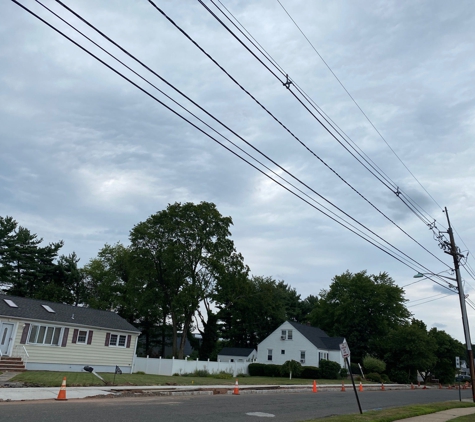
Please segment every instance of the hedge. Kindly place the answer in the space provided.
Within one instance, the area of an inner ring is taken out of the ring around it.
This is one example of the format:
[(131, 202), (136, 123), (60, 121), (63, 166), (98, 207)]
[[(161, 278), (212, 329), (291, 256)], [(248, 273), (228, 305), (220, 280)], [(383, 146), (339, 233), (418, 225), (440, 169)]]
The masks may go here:
[(255, 363), (251, 363), (248, 368), (250, 376), (258, 376), (277, 377), (281, 377), (281, 365), (267, 364)]
[(320, 374), (320, 370), (318, 367), (310, 366), (304, 366), (302, 369), (302, 374), (301, 372), (300, 378), (307, 379), (313, 379), (315, 380), (321, 378)]

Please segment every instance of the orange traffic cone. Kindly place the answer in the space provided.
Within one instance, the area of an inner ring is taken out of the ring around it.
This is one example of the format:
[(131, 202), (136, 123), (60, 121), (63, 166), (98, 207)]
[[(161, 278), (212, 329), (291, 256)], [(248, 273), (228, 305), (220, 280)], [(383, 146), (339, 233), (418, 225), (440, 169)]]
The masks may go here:
[(343, 381), (342, 384), (341, 391), (344, 392), (346, 391), (345, 386)]
[(317, 393), (318, 391), (316, 382), (314, 379), (313, 384), (313, 390), (312, 388), (313, 393)]
[(440, 382), (439, 385), (439, 389), (442, 389), (442, 386)]
[(57, 397), (56, 400), (67, 400), (66, 395), (66, 377), (64, 377)]
[(414, 390), (415, 388), (413, 383), (411, 381), (411, 390)]
[(362, 383), (360, 380), (359, 391), (362, 392), (363, 392), (363, 388)]
[(239, 392), (238, 379), (236, 379), (235, 384), (234, 390), (233, 391), (233, 395), (237, 395), (241, 394)]
[(420, 387), (420, 381), (418, 381), (418, 387)]
[(384, 391), (385, 391), (384, 383), (382, 383), (381, 386), (381, 390)]

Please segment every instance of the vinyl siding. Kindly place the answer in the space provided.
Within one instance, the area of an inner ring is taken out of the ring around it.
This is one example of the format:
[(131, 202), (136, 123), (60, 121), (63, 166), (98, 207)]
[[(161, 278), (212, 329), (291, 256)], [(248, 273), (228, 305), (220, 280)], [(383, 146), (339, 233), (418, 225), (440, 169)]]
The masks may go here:
[[(116, 365), (121, 366), (132, 365), (136, 342), (138, 336), (134, 334), (102, 329), (84, 327), (48, 324), (50, 326), (55, 326), (69, 329), (67, 340), (66, 347), (27, 343), (23, 345), (29, 354), (28, 362), (45, 363), (71, 364), (92, 365)], [(131, 335), (131, 343), (129, 348), (123, 347), (119, 347), (105, 346), (106, 333), (126, 335)], [(75, 329), (93, 331), (93, 335), (91, 344), (74, 344), (72, 341)], [(45, 325), (47, 324), (28, 321), (19, 321), (14, 344), (19, 346), (25, 322), (26, 323)]]

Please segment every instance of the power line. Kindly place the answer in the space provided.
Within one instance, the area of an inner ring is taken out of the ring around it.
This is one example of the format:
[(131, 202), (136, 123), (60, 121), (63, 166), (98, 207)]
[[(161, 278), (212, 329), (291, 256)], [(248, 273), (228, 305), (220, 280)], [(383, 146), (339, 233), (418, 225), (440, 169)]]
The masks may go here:
[(279, 0), (277, 0), (279, 4), (301, 33), (332, 74), (357, 107), (379, 136), (385, 143), (392, 152), (406, 169), (422, 188), (438, 207), (442, 210), (442, 208), (416, 177), (410, 170), (394, 150), (373, 123), (344, 85), (318, 51), (305, 34), (296, 22), (282, 4)]
[[(204, 112), (210, 117), (214, 119), (217, 122), (228, 130), (252, 148), (281, 169), (283, 171), (289, 175), (310, 190), (328, 203), (349, 218), (354, 221), (372, 234), (380, 239), (389, 245), (394, 249), (400, 253), (424, 268), (423, 266), (413, 259), (378, 235), (373, 231), (364, 225), (337, 206), (307, 185), (273, 160), (259, 150), (222, 122), (190, 98), (183, 93), (161, 76), (151, 69), (149, 67), (139, 60), (129, 52), (123, 48), (110, 38), (100, 31), (93, 25), (78, 14), (73, 10), (65, 5), (59, 0), (55, 0), (60, 4), (82, 21), (97, 32), (106, 39), (125, 53), (134, 60), (136, 61), (148, 70), (158, 77), (165, 83), (172, 88), (181, 95), (183, 96), (194, 105)], [(173, 23), (173, 22), (164, 12), (159, 9), (160, 12), (169, 20)], [(140, 77), (155, 88), (163, 94), (164, 93), (142, 77)], [(301, 142), (295, 135), (286, 128), (286, 130), (290, 133), (300, 142)], [(321, 161), (326, 165), (327, 165), (321, 158), (317, 156), (317, 158)], [(323, 207), (330, 212), (333, 213), (333, 212), (329, 210), (321, 204), (318, 204)], [(224, 138), (230, 142), (235, 146), (236, 145), (224, 137)], [(203, 123), (210, 127), (200, 119), (199, 120)], [(288, 183), (295, 188), (290, 182), (286, 181)], [(192, 39), (185, 33), (190, 40)], [(190, 113), (195, 117), (195, 114)], [(242, 151), (242, 148), (237, 147)], [(208, 56), (214, 61), (212, 57)], [(245, 89), (239, 85), (243, 90)], [(259, 103), (263, 108), (265, 107)], [(276, 119), (269, 111), (269, 113)], [(78, 32), (83, 35), (79, 30)], [(218, 132), (213, 129), (217, 134)], [(197, 45), (201, 50), (201, 47)], [(171, 98), (168, 95), (167, 98)], [(347, 221), (346, 224), (350, 224)], [(204, 50), (202, 51), (207, 54)], [(258, 161), (261, 165), (263, 164)], [(118, 61), (122, 64), (124, 63)], [(131, 68), (125, 66), (129, 69)], [(135, 74), (137, 72), (133, 71)], [(313, 201), (318, 202), (313, 199)], [(376, 241), (376, 243), (381, 244)], [(227, 72), (224, 69), (222, 70)], [(216, 63), (218, 66), (220, 65)], [(334, 170), (330, 168), (332, 171)], [(307, 196), (309, 195), (303, 194)], [(173, 25), (177, 26), (176, 24)], [(268, 167), (265, 168), (269, 169)], [(275, 172), (272, 173), (276, 174)], [(298, 190), (301, 192), (303, 191)], [(354, 227), (353, 225), (350, 226)], [(180, 29), (182, 33), (182, 30)], [(337, 217), (340, 218), (342, 217)]]
[[(384, 213), (363, 195), (347, 181), (341, 176), (311, 149), (292, 132), (278, 119), (260, 102), (247, 90), (209, 54), (185, 31), (177, 24), (160, 8), (151, 0), (148, 0), (151, 5), (160, 13), (178, 30), (188, 39), (204, 54), (222, 71), (242, 90), (249, 96), (264, 110), (282, 127), (295, 139), (309, 152), (330, 170), (344, 183), (379, 213), (417, 244), (440, 262), (448, 267), (448, 265), (438, 257), (426, 248)], [(337, 141), (341, 143), (331, 132), (327, 130)]]
[(410, 268), (416, 271), (413, 267), (395, 256), (391, 253), (375, 244), (372, 240), (357, 233), (342, 223), (336, 220), (294, 192), (290, 189), (274, 179), (234, 151), (230, 149), (213, 137), (164, 103), (111, 66), (92, 53), (49, 23), (27, 8), (15, 0), (11, 0), (16, 4), (51, 28), (74, 44), (95, 59), (118, 75), (144, 93), (159, 103), (180, 118), (201, 132), (251, 166), (282, 187), (289, 192), (328, 217), (357, 235)]
[[(279, 71), (286, 76), (287, 82), (284, 84), (294, 96), (307, 110), (340, 144), (348, 152), (374, 176), (390, 190), (397, 195), (400, 200), (426, 225), (432, 230), (435, 236), (440, 234), (436, 232), (436, 220), (426, 211), (399, 188), (374, 162), (315, 102), (301, 89), (295, 81), (288, 76), (283, 69), (246, 29), (232, 13), (218, 0), (219, 2), (233, 18), (249, 35), (248, 37), (213, 0), (211, 2), (246, 39)], [(289, 87), (293, 84), (299, 93), (304, 97), (315, 110), (369, 166), (387, 182), (393, 185), (390, 187), (377, 176), (346, 148), (301, 101)], [(262, 62), (239, 38), (200, 0), (198, 0), (203, 7), (239, 42), (260, 62)], [(279, 77), (265, 66), (272, 74), (280, 80)], [(423, 213), (427, 214), (430, 218), (425, 217)], [(405, 196), (405, 201), (402, 196)]]
[[(387, 182), (391, 184), (393, 188), (386, 186), (402, 200), (401, 195), (404, 194), (397, 186), (378, 166), (327, 114), (323, 110), (292, 78), (291, 79), (279, 64), (276, 61), (257, 41), (244, 26), (223, 4), (220, 0), (218, 1), (223, 7), (243, 29), (249, 36), (245, 34), (213, 0), (209, 1), (223, 14), (234, 27), (238, 29), (251, 44), (285, 76), (297, 90), (326, 121), (332, 124), (332, 128), (343, 138), (357, 154)], [(428, 219), (421, 214), (421, 211), (430, 216), (426, 211), (406, 195), (407, 200), (402, 202), (423, 221), (425, 225), (430, 225), (432, 221), (436, 222), (434, 218)], [(218, 19), (214, 13), (199, 0), (205, 9), (214, 17), (252, 54), (257, 58), (245, 45), (222, 21)], [(413, 203), (410, 205), (405, 202)]]

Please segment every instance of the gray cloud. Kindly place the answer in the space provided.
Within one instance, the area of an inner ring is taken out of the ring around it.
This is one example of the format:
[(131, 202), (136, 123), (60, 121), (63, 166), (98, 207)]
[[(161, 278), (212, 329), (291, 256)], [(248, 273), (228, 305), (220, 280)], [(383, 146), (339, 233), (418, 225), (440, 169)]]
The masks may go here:
[[(304, 297), (329, 286), (332, 277), (345, 271), (389, 272), (400, 286), (410, 283), (415, 272), (344, 229), (288, 193), (80, 51), (9, 1), (0, 5), (3, 22), (0, 33), (0, 215), (10, 215), (48, 241), (65, 240), (64, 253), (75, 250), (85, 264), (104, 243), (126, 242), (131, 227), (174, 201), (214, 201), (222, 214), (234, 217), (233, 238), (254, 274), (270, 275), (290, 283)], [(469, 248), (473, 244), (474, 176), (475, 91), (473, 87), (475, 14), (471, 3), (371, 1), (310, 3), (297, 1), (283, 3), (394, 150), (441, 206), (448, 206), (453, 223)], [(326, 197), (433, 272), (441, 271), (447, 267), (415, 244), (351, 190), (256, 105), (156, 11), (145, 2), (123, 2), (70, 1), (72, 7), (259, 148)], [(156, 2), (321, 158), (433, 254), (452, 265), (433, 240), (431, 232), (387, 189), (370, 175), (300, 107), (283, 86), (225, 32), (197, 2)], [(444, 215), (374, 131), (275, 1), (225, 1), (226, 5), (290, 75), (381, 168), (403, 190), (438, 221), (442, 230), (446, 223)], [(415, 317), (439, 328), (443, 317), (446, 331), (462, 340), (462, 330), (456, 300), (449, 298), (411, 308)], [(438, 287), (426, 281), (407, 288), (405, 296), (412, 301), (436, 294)], [(227, 132), (187, 102), (182, 102), (223, 134)], [(178, 99), (172, 90), (146, 71), (142, 72), (159, 87)], [(33, 1), (23, 1), (50, 21), (50, 17)], [(140, 67), (114, 48), (119, 57), (142, 73)], [(255, 153), (230, 133), (225, 134), (251, 154)], [(127, 71), (123, 71), (141, 86), (154, 90)], [(46, 3), (66, 17), (61, 8), (51, 1)], [(94, 47), (93, 52), (113, 63)], [(73, 31), (58, 23), (72, 37)], [(88, 29), (73, 18), (80, 29)]]

